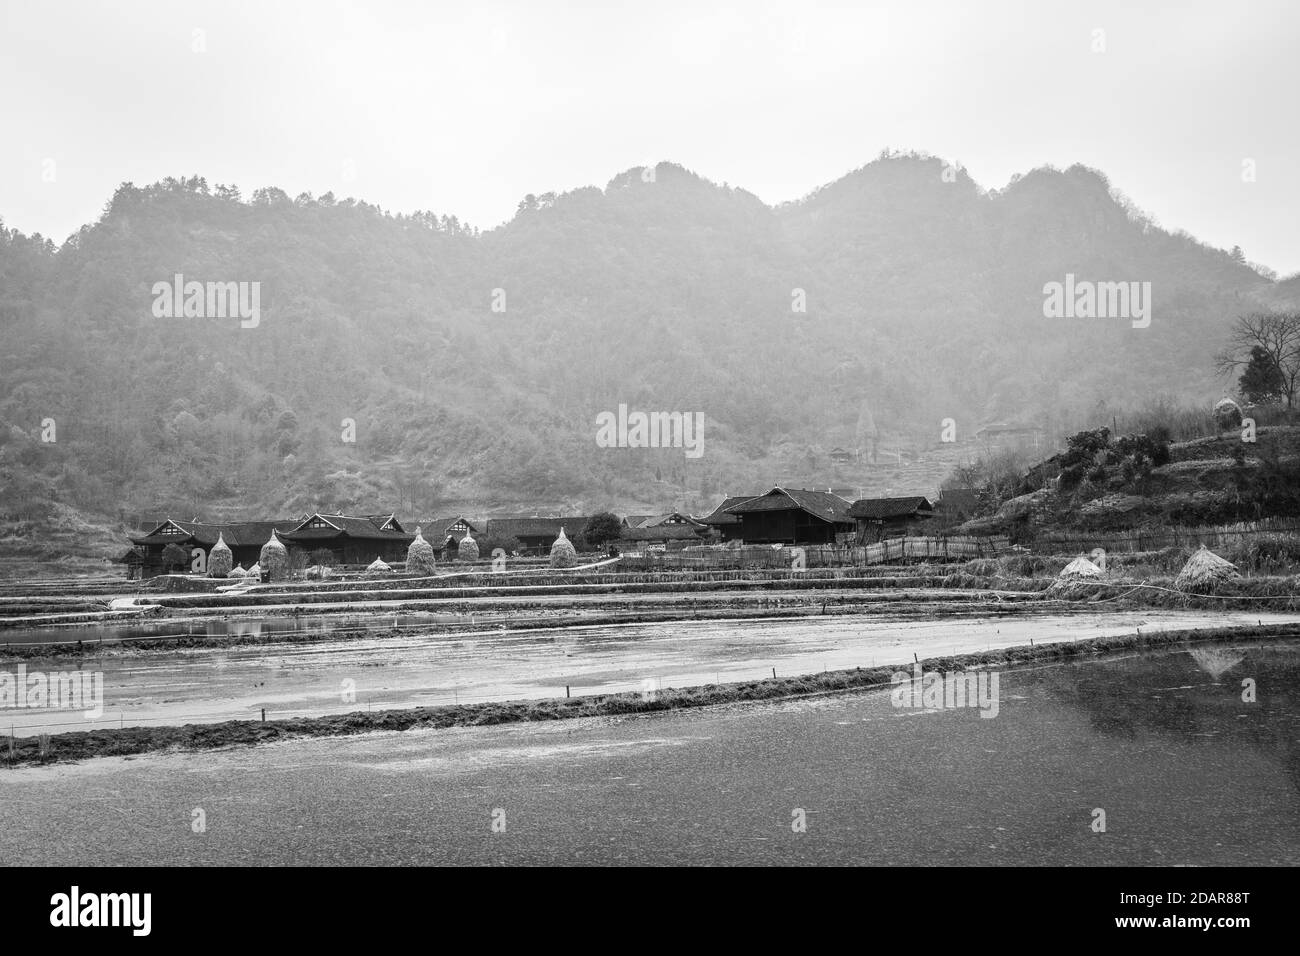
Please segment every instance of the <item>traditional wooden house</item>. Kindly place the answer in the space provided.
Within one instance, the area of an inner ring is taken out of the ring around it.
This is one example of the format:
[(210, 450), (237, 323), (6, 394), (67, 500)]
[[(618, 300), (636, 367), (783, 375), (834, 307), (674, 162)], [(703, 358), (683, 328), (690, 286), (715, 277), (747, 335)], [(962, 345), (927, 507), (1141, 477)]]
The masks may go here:
[(527, 552), (547, 553), (563, 528), (570, 540), (582, 534), (591, 516), (566, 516), (562, 517), (528, 517), (492, 518), (487, 521), (486, 535), (490, 539), (513, 537), (519, 541)]
[(668, 514), (654, 515), (637, 515), (629, 516), (623, 519), (622, 525), (625, 530), (647, 529), (665, 526), (682, 526), (707, 531), (709, 527), (699, 520), (679, 512), (673, 512)]
[(289, 549), (296, 547), (308, 552), (323, 548), (329, 548), (338, 564), (370, 564), (378, 558), (386, 562), (405, 562), (407, 548), (414, 539), (414, 533), (407, 533), (393, 514), (357, 516), (315, 513), (306, 517), (294, 528), (279, 536)]
[(665, 523), (657, 525), (632, 529), (624, 529), (619, 538), (610, 543), (621, 552), (644, 549), (661, 545), (671, 550), (706, 541), (711, 531), (709, 527), (698, 522), (687, 523)]
[(858, 543), (874, 543), (887, 538), (904, 536), (914, 532), (919, 524), (933, 517), (935, 511), (930, 501), (922, 496), (891, 498), (861, 499), (851, 504), (850, 513), (856, 524)]
[(726, 510), (740, 519), (740, 535), (747, 544), (805, 544), (835, 543), (839, 534), (850, 534), (854, 529), (854, 522), (849, 513), (850, 502), (832, 493), (776, 487), (763, 495), (744, 500)]
[[(283, 533), (298, 525), (302, 519), (284, 519), (276, 521), (252, 521), (213, 523), (168, 518), (144, 535), (132, 536), (133, 550), (119, 560), (128, 565), (130, 577), (146, 578), (174, 570), (188, 571), (196, 567), (206, 567), (206, 555), (221, 536), (232, 551), (234, 564), (247, 567), (258, 561), (261, 548), (274, 532)], [(162, 554), (168, 545), (176, 545), (191, 555), (190, 561), (178, 568), (167, 566)]]
[(738, 540), (742, 539), (740, 518), (736, 515), (732, 514), (728, 509), (755, 496), (748, 495), (726, 497), (717, 507), (714, 511), (698, 520), (715, 531), (723, 541)]
[(363, 516), (330, 515), (316, 513), (299, 518), (268, 521), (204, 522), (168, 519), (146, 534), (132, 537), (134, 557), (129, 553), (120, 560), (127, 564), (131, 577), (149, 577), (177, 569), (166, 565), (162, 554), (168, 545), (176, 545), (191, 555), (191, 561), (178, 568), (186, 571), (206, 566), (206, 556), (219, 537), (230, 547), (235, 565), (249, 567), (258, 561), (262, 547), (275, 533), (290, 551), (312, 552), (322, 548), (330, 550), (336, 564), (370, 564), (378, 556), (387, 561), (405, 561), (405, 550), (415, 536), (406, 532), (392, 514)]
[(478, 538), (484, 530), (481, 525), (475, 524), (463, 516), (447, 518), (437, 518), (419, 522), (424, 538), (441, 554), (454, 554), (457, 550), (460, 541), (468, 534)]

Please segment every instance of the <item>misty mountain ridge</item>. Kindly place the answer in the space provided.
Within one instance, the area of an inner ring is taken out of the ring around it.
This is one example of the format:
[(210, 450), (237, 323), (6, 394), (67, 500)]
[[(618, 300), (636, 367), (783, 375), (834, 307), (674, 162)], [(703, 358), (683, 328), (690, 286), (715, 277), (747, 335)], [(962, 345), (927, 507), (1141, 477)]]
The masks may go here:
[[(1212, 363), (1232, 318), (1246, 310), (1300, 302), (1298, 278), (1277, 282), (1229, 254), (1159, 227), (1089, 168), (1038, 169), (990, 191), (932, 157), (890, 153), (795, 202), (770, 207), (745, 190), (713, 183), (673, 164), (627, 170), (606, 185), (526, 197), (512, 221), (485, 233), (431, 212), (394, 216), (363, 202), (261, 189), (249, 197), (197, 177), (119, 188), (99, 219), (57, 248), (9, 230), (0, 243), (0, 324), (8, 346), (0, 360), (0, 474), (6, 513), (23, 513), (57, 500), (100, 511), (276, 515), (320, 508), (430, 514), (456, 503), (463, 510), (707, 509), (725, 494), (759, 492), (777, 482), (933, 495), (943, 468), (900, 472), (901, 457), (951, 464), (970, 449), (938, 445), (942, 419), (953, 418), (962, 439), (993, 420), (1030, 424), (1054, 437), (1108, 408), (1135, 406), (1157, 395), (1210, 406), (1223, 390)], [(196, 281), (264, 283), (263, 316), (255, 329), (233, 319), (157, 318), (152, 288), (178, 274)], [(1152, 283), (1151, 327), (1134, 329), (1126, 319), (1047, 319), (1043, 287), (1070, 274), (1082, 281)], [(688, 459), (679, 448), (599, 448), (595, 419), (620, 407), (704, 415), (702, 456)], [(829, 450), (872, 445), (899, 453), (860, 464), (832, 463)], [(45, 420), (56, 423), (57, 441), (41, 441)]]

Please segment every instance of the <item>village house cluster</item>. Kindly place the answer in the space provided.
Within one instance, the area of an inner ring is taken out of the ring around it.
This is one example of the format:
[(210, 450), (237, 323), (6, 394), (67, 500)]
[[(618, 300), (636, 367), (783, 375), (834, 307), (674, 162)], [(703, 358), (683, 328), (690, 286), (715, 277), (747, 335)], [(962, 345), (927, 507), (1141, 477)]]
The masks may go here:
[[(176, 569), (175, 555), (210, 554), (219, 541), (230, 550), (231, 563), (242, 570), (254, 567), (266, 542), (276, 540), (311, 564), (366, 565), (376, 561), (392, 564), (403, 562), (417, 534), (430, 544), (438, 560), (456, 558), (467, 535), (479, 542), (511, 542), (518, 554), (545, 554), (562, 534), (581, 540), (592, 515), (497, 517), (480, 520), (459, 516), (403, 524), (394, 514), (358, 515), (315, 513), (292, 519), (254, 521), (212, 522), (168, 518), (146, 533), (131, 537), (132, 548), (119, 558), (132, 578), (150, 577)], [(937, 506), (924, 496), (848, 500), (832, 492), (776, 487), (762, 494), (728, 496), (711, 512), (700, 517), (681, 513), (628, 515), (621, 519), (617, 536), (600, 544), (611, 553), (652, 550), (677, 550), (692, 546), (728, 544), (764, 545), (869, 544), (906, 534), (932, 521)]]

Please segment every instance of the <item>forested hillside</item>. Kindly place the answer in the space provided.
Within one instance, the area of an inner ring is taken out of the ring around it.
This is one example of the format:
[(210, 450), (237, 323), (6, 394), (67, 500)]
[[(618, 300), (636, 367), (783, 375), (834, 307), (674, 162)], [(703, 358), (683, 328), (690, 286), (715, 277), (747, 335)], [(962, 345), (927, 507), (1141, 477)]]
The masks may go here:
[[(778, 481), (830, 485), (829, 450), (880, 441), (922, 450), (938, 442), (941, 419), (952, 417), (963, 436), (993, 419), (1042, 425), (1051, 434), (1086, 425), (1101, 400), (1113, 407), (1159, 395), (1211, 404), (1221, 391), (1212, 360), (1234, 315), (1264, 303), (1297, 302), (1297, 282), (1277, 283), (1227, 253), (1155, 226), (1089, 169), (1035, 170), (1000, 191), (987, 191), (933, 159), (891, 153), (798, 201), (772, 209), (742, 189), (719, 186), (671, 164), (623, 173), (603, 188), (525, 197), (514, 220), (486, 234), (432, 213), (393, 215), (359, 201), (259, 190), (249, 198), (197, 177), (118, 189), (99, 219), (60, 246), (0, 229), (0, 498), (8, 515), (38, 513), (55, 500), (98, 511), (273, 515), (315, 508), (433, 512), (449, 501), (493, 509), (695, 506)], [(1068, 272), (1095, 281), (1150, 281), (1155, 305), (1150, 328), (1134, 330), (1125, 319), (1045, 319), (1042, 289)], [(704, 454), (597, 447), (594, 417), (622, 403), (633, 409), (704, 413)], [(157, 318), (152, 287), (178, 273), (189, 280), (262, 282), (262, 321), (247, 329), (235, 318)], [(870, 485), (875, 464), (867, 462), (849, 477)], [(356, 420), (355, 442), (345, 441), (343, 419)], [(47, 419), (54, 421), (55, 441), (42, 441)]]

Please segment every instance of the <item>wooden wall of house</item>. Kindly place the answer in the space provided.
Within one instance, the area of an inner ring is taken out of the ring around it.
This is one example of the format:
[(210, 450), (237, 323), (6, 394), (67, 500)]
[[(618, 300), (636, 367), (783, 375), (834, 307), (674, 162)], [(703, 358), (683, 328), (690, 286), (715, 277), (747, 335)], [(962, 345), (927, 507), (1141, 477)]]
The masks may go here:
[[(364, 539), (354, 539), (347, 536), (332, 538), (298, 543), (287, 541), (290, 552), (301, 551), (309, 560), (312, 553), (319, 550), (328, 550), (332, 556), (330, 565), (336, 567), (340, 565), (370, 565), (377, 556), (392, 567), (398, 564), (405, 565), (408, 545), (400, 541), (391, 541)], [(249, 563), (242, 563), (245, 568), (249, 567)]]
[(378, 557), (390, 566), (399, 563), (404, 565), (408, 548), (408, 544), (398, 541), (389, 541), (345, 538), (340, 541), (341, 547), (332, 548), (338, 556), (341, 552), (341, 564), (354, 565), (369, 565)]
[(241, 567), (246, 570), (259, 561), (261, 545), (241, 545), (231, 547), (233, 563), (232, 568), (236, 566)]
[(741, 536), (746, 543), (834, 543), (837, 526), (799, 509), (741, 513)]

